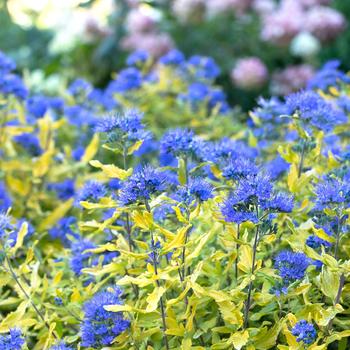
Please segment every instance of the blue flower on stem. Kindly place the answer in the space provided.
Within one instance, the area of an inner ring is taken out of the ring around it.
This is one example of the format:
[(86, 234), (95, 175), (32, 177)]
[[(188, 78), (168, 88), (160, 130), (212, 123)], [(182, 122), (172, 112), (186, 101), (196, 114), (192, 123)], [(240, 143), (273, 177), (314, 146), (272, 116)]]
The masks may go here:
[(305, 320), (300, 320), (302, 321), (297, 322), (293, 328), (292, 330), (292, 334), (297, 337), (297, 341), (299, 342), (303, 342), (306, 344), (312, 344), (315, 340), (317, 336), (317, 334), (316, 330), (313, 325), (313, 324), (309, 323)]
[(111, 312), (104, 309), (105, 306), (114, 305), (121, 305), (122, 301), (120, 297), (122, 293), (118, 287), (114, 287), (98, 293), (90, 300), (84, 304), (84, 310), (85, 312), (84, 319), (81, 325), (82, 343), (83, 347), (91, 347), (95, 349), (100, 349), (101, 347), (110, 346), (115, 337), (116, 337), (130, 327), (130, 321), (124, 318), (122, 312)]
[(0, 349), (3, 350), (21, 350), (25, 342), (25, 341), (20, 330), (16, 328), (11, 328), (8, 335), (0, 335)]

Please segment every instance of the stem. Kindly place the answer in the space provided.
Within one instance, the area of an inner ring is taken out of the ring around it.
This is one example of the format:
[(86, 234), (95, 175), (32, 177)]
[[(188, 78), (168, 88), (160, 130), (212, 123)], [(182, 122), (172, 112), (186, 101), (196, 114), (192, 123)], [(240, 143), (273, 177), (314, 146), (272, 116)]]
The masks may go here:
[[(237, 254), (235, 262), (235, 274), (236, 284), (238, 280), (238, 254), (240, 246), (238, 242), (237, 244), (236, 249), (236, 254)], [(237, 238), (239, 241), (240, 237), (240, 224), (237, 224)]]
[(337, 221), (336, 238), (336, 242), (334, 252), (334, 257), (337, 261), (338, 259), (339, 244), (340, 238), (340, 230), (339, 219), (336, 219), (339, 221)]
[[(34, 303), (31, 298), (26, 291), (19, 280), (18, 277), (13, 269), (10, 261), (8, 257), (5, 252), (5, 259), (8, 265), (10, 273), (20, 289), (22, 291), (26, 298), (31, 304), (35, 311), (39, 317), (44, 323), (45, 325), (48, 329), (50, 332), (50, 326), (48, 322), (46, 321), (44, 316)], [(58, 339), (57, 334), (56, 336), (55, 332), (52, 332), (52, 336), (53, 335), (55, 339)]]
[(305, 155), (306, 143), (304, 139), (303, 141), (302, 149), (301, 153), (301, 157), (298, 169), (298, 178), (300, 178), (302, 172), (303, 166)]
[[(166, 316), (164, 304), (163, 299), (163, 295), (160, 299), (160, 305), (161, 313), (163, 328), (163, 337), (165, 344), (166, 350), (167, 350), (171, 349), (169, 348), (168, 339), (166, 333), (167, 329), (166, 320)], [(153, 256), (152, 260), (153, 262), (154, 271), (157, 278), (156, 280), (156, 284), (159, 289), (160, 286), (160, 282), (158, 278), (158, 274), (157, 257), (154, 250), (154, 239), (153, 230), (151, 229), (150, 231)], [(145, 205), (148, 212), (151, 213), (151, 209), (147, 200), (145, 200)]]
[[(249, 284), (248, 291), (247, 302), (246, 300), (244, 315), (244, 329), (246, 329), (248, 325), (249, 321), (249, 312), (251, 305), (251, 296), (253, 284), (253, 283), (252, 279)], [(253, 250), (252, 264), (251, 271), (252, 275), (254, 274), (255, 268), (256, 253), (258, 240), (259, 232), (259, 227), (257, 224), (256, 229), (254, 241)], [(258, 208), (256, 208), (257, 213), (258, 215)]]

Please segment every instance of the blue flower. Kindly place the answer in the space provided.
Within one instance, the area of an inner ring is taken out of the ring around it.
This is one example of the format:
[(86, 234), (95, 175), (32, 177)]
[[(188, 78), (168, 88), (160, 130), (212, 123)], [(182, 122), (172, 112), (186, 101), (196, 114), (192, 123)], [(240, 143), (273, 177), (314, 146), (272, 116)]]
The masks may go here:
[(305, 272), (308, 266), (310, 265), (311, 261), (309, 258), (302, 253), (293, 253), (295, 252), (285, 250), (279, 253), (276, 257), (274, 266), (279, 272), (279, 274), (286, 283), (292, 282), (296, 280), (300, 280), (304, 278)]
[(350, 198), (350, 188), (349, 184), (342, 181), (338, 179), (333, 178), (327, 179), (317, 185), (315, 190), (316, 194), (316, 203), (315, 210), (322, 210), (332, 205), (336, 205), (343, 204), (347, 207), (349, 206)]
[(227, 165), (223, 168), (222, 175), (224, 177), (227, 179), (234, 180), (238, 180), (242, 178), (246, 177), (249, 175), (257, 175), (258, 171), (258, 167), (250, 160), (246, 158), (234, 158), (236, 159), (231, 159)]
[(86, 108), (82, 106), (78, 105), (72, 105), (74, 106), (69, 106), (65, 107), (64, 112), (70, 124), (74, 125), (78, 127), (81, 127), (85, 125), (88, 125), (92, 127), (96, 125), (97, 119), (93, 112)]
[(6, 55), (1, 51), (0, 52), (0, 73), (2, 74), (10, 72), (16, 69), (16, 64), (10, 57)]
[(18, 135), (13, 138), (14, 142), (16, 143), (28, 151), (29, 154), (35, 157), (40, 156), (43, 152), (40, 145), (39, 141), (36, 135), (29, 133), (23, 133), (19, 135)]
[(297, 341), (300, 342), (302, 341), (306, 344), (312, 344), (315, 340), (317, 336), (317, 334), (316, 330), (313, 325), (313, 324), (309, 323), (305, 320), (300, 320), (302, 321), (297, 322), (293, 328), (292, 330), (292, 334), (297, 337)]
[(79, 161), (80, 161), (85, 152), (85, 148), (82, 146), (77, 146), (76, 148), (72, 150), (72, 156), (74, 160)]
[(73, 243), (71, 247), (71, 252), (72, 256), (70, 262), (70, 266), (74, 273), (78, 276), (79, 276), (83, 273), (80, 271), (84, 268), (92, 266), (92, 262), (91, 259), (94, 253), (90, 252), (86, 252), (86, 250), (92, 249), (96, 248), (96, 245), (90, 241), (83, 239), (82, 239)]
[(110, 346), (115, 337), (116, 337), (130, 327), (130, 321), (123, 318), (123, 314), (120, 312), (111, 312), (104, 309), (105, 306), (114, 305), (121, 305), (122, 303), (120, 297), (122, 292), (117, 286), (98, 293), (90, 300), (84, 304), (84, 313), (85, 311), (84, 319), (81, 325), (82, 342), (82, 346), (87, 347), (91, 347), (95, 349), (100, 349), (101, 347)]
[(290, 167), (290, 164), (285, 161), (282, 157), (278, 155), (275, 159), (271, 160), (265, 167), (266, 172), (268, 173), (272, 180), (276, 179), (280, 176), (288, 171)]
[(77, 221), (75, 217), (71, 216), (67, 217), (64, 217), (59, 220), (55, 226), (50, 229), (48, 233), (52, 239), (60, 239), (65, 246), (69, 246), (71, 244), (71, 240), (69, 237), (78, 239), (80, 235), (76, 232), (77, 230)]
[(10, 247), (16, 246), (15, 245), (17, 241), (18, 233), (20, 229), (25, 222), (27, 223), (27, 232), (24, 238), (25, 241), (27, 241), (33, 236), (35, 232), (35, 228), (34, 227), (31, 223), (24, 219), (21, 219), (17, 221), (16, 228), (14, 229), (9, 233), (7, 242)]
[(150, 166), (146, 166), (140, 170), (139, 170), (129, 177), (127, 181), (124, 183), (120, 193), (120, 200), (124, 205), (133, 203), (142, 202), (148, 201), (152, 196), (165, 189), (166, 185), (166, 178), (165, 174)]
[(68, 90), (69, 93), (74, 96), (84, 95), (84, 96), (88, 94), (93, 88), (91, 84), (83, 79), (79, 78), (75, 80), (69, 85)]
[(108, 137), (108, 142), (120, 142), (126, 138), (132, 141), (147, 139), (150, 137), (150, 132), (145, 131), (145, 127), (142, 122), (143, 114), (135, 109), (131, 109), (122, 114), (110, 115), (100, 119), (96, 126), (95, 130), (96, 132), (107, 133)]
[(93, 180), (88, 180), (84, 185), (77, 194), (76, 196), (76, 200), (75, 201), (78, 206), (81, 201), (83, 201), (98, 202), (101, 198), (106, 196), (107, 194), (107, 190), (105, 186), (101, 183), (97, 181)]
[(3, 350), (21, 350), (25, 342), (20, 329), (14, 328), (10, 329), (10, 330), (8, 335), (0, 335), (0, 349)]
[(350, 83), (350, 77), (344, 72), (338, 69), (340, 65), (340, 60), (331, 60), (326, 63), (309, 81), (307, 87), (309, 89), (320, 89), (325, 91), (331, 86), (335, 86), (340, 83)]
[(278, 193), (273, 194), (270, 199), (261, 203), (261, 207), (265, 210), (268, 210), (274, 212), (281, 212), (288, 213), (292, 212), (294, 205), (293, 197), (289, 195), (282, 192), (278, 192)]
[(195, 155), (198, 150), (199, 143), (195, 136), (193, 131), (188, 129), (177, 128), (177, 129), (170, 130), (164, 134), (160, 142), (160, 147), (162, 153), (170, 154), (176, 157), (185, 157)]
[(190, 57), (187, 63), (187, 66), (190, 72), (194, 72), (194, 75), (199, 79), (212, 80), (216, 78), (220, 73), (220, 69), (218, 66), (212, 58), (203, 56), (196, 55), (191, 57)]
[(195, 178), (193, 179), (189, 179), (189, 183), (187, 185), (179, 187), (172, 197), (176, 200), (188, 206), (189, 205), (196, 200), (202, 202), (207, 200), (213, 197), (213, 186), (201, 178)]
[(286, 104), (290, 109), (293, 113), (297, 113), (301, 119), (315, 127), (321, 130), (328, 132), (332, 130), (336, 125), (342, 124), (347, 122), (347, 116), (340, 110), (334, 109), (332, 105), (324, 100), (322, 97), (315, 92), (311, 91), (302, 91), (288, 96), (286, 100)]
[(149, 58), (150, 57), (147, 51), (141, 50), (137, 50), (132, 53), (127, 57), (127, 61), (126, 62), (128, 66), (137, 65), (141, 64), (147, 61)]
[(74, 196), (75, 194), (75, 183), (73, 179), (67, 179), (63, 181), (58, 183), (52, 183), (47, 186), (49, 191), (55, 191), (57, 194), (58, 198), (62, 200), (66, 200)]
[(28, 91), (24, 84), (23, 80), (17, 75), (8, 73), (2, 74), (1, 72), (0, 77), (0, 93), (6, 95), (13, 95), (22, 100), (26, 98), (28, 93)]
[(172, 49), (174, 50), (171, 50), (167, 53), (161, 57), (160, 56), (159, 62), (164, 65), (179, 65), (183, 63), (185, 59), (185, 58), (184, 54), (180, 51), (176, 49)]
[(257, 214), (253, 211), (248, 209), (244, 205), (240, 204), (236, 197), (232, 194), (227, 197), (227, 199), (223, 203), (221, 207), (221, 212), (226, 222), (233, 222), (239, 224), (249, 221), (254, 223), (258, 222)]
[(51, 349), (48, 350), (74, 350), (73, 348), (67, 345), (63, 342), (62, 341), (57, 344), (49, 348)]
[(108, 92), (111, 93), (115, 92), (116, 93), (123, 93), (140, 88), (142, 84), (142, 74), (137, 68), (131, 67), (120, 71), (116, 79), (109, 84), (107, 88)]
[(309, 247), (316, 249), (322, 246), (326, 247), (326, 248), (331, 246), (332, 245), (331, 243), (327, 241), (322, 239), (315, 235), (311, 235), (307, 238), (306, 243)]
[(0, 238), (2, 238), (6, 235), (13, 229), (13, 225), (11, 223), (11, 217), (5, 213), (1, 213), (0, 211)]
[(12, 204), (12, 200), (7, 191), (7, 189), (5, 183), (2, 181), (0, 181), (0, 212), (3, 211), (7, 211), (7, 210)]

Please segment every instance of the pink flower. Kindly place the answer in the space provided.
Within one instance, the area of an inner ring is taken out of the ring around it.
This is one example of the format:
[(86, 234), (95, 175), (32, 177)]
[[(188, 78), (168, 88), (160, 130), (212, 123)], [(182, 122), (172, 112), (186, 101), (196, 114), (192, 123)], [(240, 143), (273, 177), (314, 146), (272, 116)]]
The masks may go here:
[(173, 13), (177, 16), (180, 22), (185, 23), (195, 21), (201, 21), (205, 13), (206, 5), (206, 0), (174, 0), (172, 7)]
[(238, 60), (234, 68), (231, 73), (231, 77), (235, 85), (243, 89), (254, 89), (262, 86), (266, 81), (268, 77), (268, 71), (265, 65), (259, 58), (255, 57), (249, 57)]
[(262, 16), (266, 15), (276, 9), (276, 3), (272, 0), (254, 0), (252, 7), (256, 12)]
[(135, 8), (130, 11), (129, 12), (126, 19), (126, 27), (129, 33), (130, 32), (147, 32), (151, 31), (155, 29), (155, 20), (148, 14), (143, 11), (139, 8)]
[(287, 95), (291, 93), (299, 90), (305, 87), (307, 82), (315, 74), (313, 67), (307, 64), (303, 64), (299, 65), (292, 65), (281, 71), (279, 71), (273, 74), (270, 89), (272, 94), (279, 95)]
[(303, 6), (310, 7), (318, 5), (326, 5), (330, 4), (331, 0), (298, 0)]
[(237, 13), (238, 15), (242, 15), (250, 6), (252, 2), (252, 0), (207, 0), (207, 9), (209, 16), (218, 14), (229, 11), (233, 11)]
[(263, 40), (271, 42), (277, 45), (284, 46), (288, 45), (295, 35), (302, 31), (305, 21), (305, 12), (301, 4), (296, 1), (292, 0), (284, 0), (281, 4), (279, 8), (274, 11), (263, 16), (262, 21), (262, 27), (261, 36)]
[(305, 23), (306, 30), (310, 31), (313, 34), (322, 41), (328, 41), (334, 39), (338, 34), (344, 30), (346, 24), (344, 16), (339, 12), (331, 8), (323, 6), (316, 6), (311, 8), (307, 13)]
[(125, 50), (133, 51), (136, 50), (143, 50), (147, 52), (152, 56), (157, 58), (163, 55), (169, 51), (174, 45), (172, 40), (168, 34), (164, 33), (150, 32), (152, 33), (132, 33), (123, 38), (121, 45)]

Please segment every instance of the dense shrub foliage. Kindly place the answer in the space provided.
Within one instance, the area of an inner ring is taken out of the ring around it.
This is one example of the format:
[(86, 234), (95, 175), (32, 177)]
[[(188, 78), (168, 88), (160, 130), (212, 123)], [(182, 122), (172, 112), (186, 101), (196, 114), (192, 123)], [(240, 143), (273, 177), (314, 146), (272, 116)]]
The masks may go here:
[(212, 58), (196, 56), (186, 59), (180, 51), (171, 51), (154, 63), (144, 52), (136, 52), (127, 59), (128, 67), (118, 72), (105, 90), (96, 89), (84, 80), (77, 79), (58, 97), (31, 94), (15, 71), (15, 63), (0, 53), (0, 275), (0, 349), (66, 350), (79, 349), (249, 349), (346, 349), (349, 335), (349, 210), (350, 206), (349, 77), (338, 69), (337, 62), (330, 62), (310, 81), (308, 89), (288, 96), (285, 100), (261, 99), (244, 124), (227, 102), (225, 95), (213, 82), (220, 70)]

